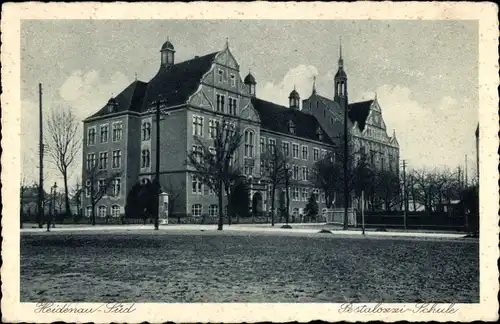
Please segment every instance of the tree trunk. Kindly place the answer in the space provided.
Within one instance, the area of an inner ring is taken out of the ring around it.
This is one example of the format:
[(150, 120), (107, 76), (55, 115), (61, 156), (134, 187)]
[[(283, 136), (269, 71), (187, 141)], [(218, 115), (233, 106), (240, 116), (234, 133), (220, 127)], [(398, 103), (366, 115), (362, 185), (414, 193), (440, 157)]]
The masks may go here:
[(96, 225), (96, 221), (95, 208), (95, 203), (93, 200), (91, 203), (92, 210), (91, 213), (91, 225), (94, 226)]
[(228, 225), (231, 225), (232, 223), (232, 211), (230, 194), (230, 188), (226, 188), (225, 186), (225, 190), (227, 198), (227, 204), (228, 208), (227, 209)]
[(222, 181), (219, 181), (218, 195), (219, 213), (218, 226), (217, 230), (223, 230), (223, 216), (224, 218), (223, 211), (223, 196), (222, 185)]
[(275, 207), (274, 209), (275, 203), (275, 196), (276, 184), (274, 183), (272, 184), (271, 201), (271, 225), (274, 226), (274, 217)]
[(63, 177), (64, 187), (65, 193), (64, 191), (65, 197), (65, 213), (64, 217), (60, 217), (61, 219), (61, 223), (63, 223), (65, 218), (71, 215), (70, 206), (69, 196), (68, 187), (67, 171), (63, 173)]
[(289, 184), (287, 180), (286, 189), (286, 209), (285, 214), (286, 224), (290, 223), (289, 222), (289, 209), (290, 205), (289, 188)]

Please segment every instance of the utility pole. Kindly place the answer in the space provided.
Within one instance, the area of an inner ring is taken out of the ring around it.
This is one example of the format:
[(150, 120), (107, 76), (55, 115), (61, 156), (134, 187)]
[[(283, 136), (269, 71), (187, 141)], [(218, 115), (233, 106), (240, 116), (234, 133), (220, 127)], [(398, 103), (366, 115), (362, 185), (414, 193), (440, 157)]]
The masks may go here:
[(406, 231), (407, 227), (407, 199), (406, 180), (406, 160), (403, 160), (403, 198), (404, 212), (403, 217), (404, 215), (404, 228)]
[(465, 188), (467, 188), (468, 184), (468, 174), (467, 170), (468, 172), (467, 167), (467, 153), (465, 156), (465, 171), (464, 169), (465, 177)]
[(43, 84), (39, 83), (39, 171), (38, 204), (38, 224), (39, 228), (43, 228), (44, 210), (44, 199), (43, 178), (43, 157), (44, 153), (43, 134), (43, 126), (42, 103), (42, 85)]
[(160, 182), (160, 103), (160, 97), (157, 102), (156, 109), (156, 160), (155, 177), (154, 181), (155, 199), (155, 208), (153, 209), (155, 212), (154, 229), (157, 230), (159, 229), (159, 206)]
[(349, 197), (348, 174), (348, 117), (348, 113), (347, 96), (345, 96), (341, 99), (344, 104), (344, 171), (344, 202), (345, 206), (344, 211), (344, 229), (348, 229), (348, 217)]

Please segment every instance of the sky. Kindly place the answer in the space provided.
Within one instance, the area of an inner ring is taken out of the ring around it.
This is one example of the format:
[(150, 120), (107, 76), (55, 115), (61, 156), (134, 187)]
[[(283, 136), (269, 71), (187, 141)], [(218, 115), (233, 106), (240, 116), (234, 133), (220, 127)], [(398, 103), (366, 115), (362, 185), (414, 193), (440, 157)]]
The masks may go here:
[[(373, 99), (376, 92), (390, 136), (394, 129), (400, 145), (400, 158), (406, 160), (409, 168), (456, 168), (464, 165), (467, 154), (468, 172), (471, 177), (476, 173), (474, 132), (478, 121), (478, 26), (476, 21), (372, 20), (68, 20), (24, 20), (21, 25), (21, 149), (23, 177), (28, 184), (37, 180), (38, 106), (38, 83), (43, 83), (43, 107), (46, 116), (51, 109), (71, 109), (82, 120), (102, 107), (109, 98), (117, 94), (137, 78), (147, 83), (159, 69), (161, 45), (168, 39), (175, 45), (177, 62), (223, 49), (227, 38), (231, 51), (240, 65), (240, 74), (243, 79), (250, 70), (257, 80), (257, 96), (287, 106), (288, 96), (294, 85), (303, 99), (311, 94), (314, 75), (318, 94), (333, 98), (333, 77), (336, 71), (341, 37), (344, 65), (348, 78), (349, 102)], [(61, 177), (47, 159), (46, 183), (61, 182)], [(74, 184), (81, 175), (81, 157), (79, 155), (70, 175), (70, 184)]]

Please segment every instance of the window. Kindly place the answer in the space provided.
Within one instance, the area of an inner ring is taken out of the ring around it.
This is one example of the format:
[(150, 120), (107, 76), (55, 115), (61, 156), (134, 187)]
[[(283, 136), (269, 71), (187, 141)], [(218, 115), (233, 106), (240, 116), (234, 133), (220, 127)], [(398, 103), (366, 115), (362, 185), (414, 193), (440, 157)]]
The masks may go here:
[(324, 158), (326, 157), (327, 153), (327, 151), (323, 149), (321, 151), (321, 157)]
[(216, 111), (219, 112), (224, 113), (225, 97), (224, 95), (218, 94), (216, 96)]
[(235, 124), (233, 123), (226, 122), (224, 126), (225, 131), (226, 133), (226, 137), (230, 138), (231, 137), (235, 134)]
[(303, 180), (307, 181), (309, 178), (309, 171), (308, 167), (304, 166), (302, 168), (302, 180)]
[(108, 153), (106, 152), (100, 152), (99, 155), (99, 169), (103, 170), (108, 168)]
[(87, 154), (87, 169), (89, 170), (95, 166), (96, 164), (96, 154), (94, 153), (91, 153)]
[(193, 116), (193, 121), (192, 119), (193, 127), (193, 135), (202, 137), (203, 135), (203, 117), (197, 116)]
[(145, 168), (150, 167), (150, 151), (146, 149), (147, 150), (142, 150), (141, 156), (142, 158), (142, 166), (140, 167)]
[(245, 166), (244, 169), (244, 174), (250, 176), (253, 174), (253, 167), (251, 166)]
[(299, 157), (299, 145), (296, 143), (292, 143), (292, 154), (293, 158), (294, 158), (298, 159)]
[(150, 140), (151, 136), (151, 123), (147, 122), (144, 122), (142, 125), (142, 139), (143, 141)]
[(209, 119), (209, 136), (211, 139), (215, 139), (217, 135), (218, 128), (219, 122), (215, 120), (211, 119), (210, 121)]
[(200, 145), (194, 145), (192, 146), (192, 150), (194, 157), (195, 157), (197, 162), (200, 163), (202, 161), (203, 153), (203, 147)]
[(299, 166), (297, 165), (293, 165), (292, 170), (293, 168), (292, 178), (295, 180), (299, 180)]
[(260, 162), (260, 172), (261, 176), (262, 176), (266, 175), (265, 162), (266, 161), (262, 160)]
[(193, 175), (192, 178), (192, 193), (195, 194), (202, 194), (202, 185), (201, 178), (195, 175)]
[(218, 78), (220, 83), (224, 82), (224, 71), (220, 69), (218, 71)]
[(85, 187), (85, 195), (88, 199), (91, 195), (91, 182), (90, 180), (86, 180)]
[(272, 153), (270, 154), (274, 154), (275, 153), (276, 145), (276, 140), (271, 138), (269, 138), (268, 141), (268, 150)]
[(108, 141), (108, 125), (101, 125), (100, 128), (100, 142), (103, 143), (107, 143)]
[(218, 214), (218, 206), (219, 205), (213, 204), (209, 206), (209, 216), (212, 217), (216, 217)]
[(295, 124), (291, 121), (289, 121), (288, 124), (288, 130), (290, 134), (295, 134)]
[(297, 208), (293, 208), (292, 211), (292, 216), (296, 218), (299, 216), (299, 209)]
[(89, 129), (88, 127), (87, 140), (87, 145), (94, 145), (95, 143), (96, 134), (96, 130), (95, 127), (90, 127)]
[(265, 137), (262, 137), (261, 135), (260, 140), (260, 150), (261, 154), (265, 153), (265, 139), (266, 141)]
[(317, 148), (313, 148), (313, 161), (318, 161), (319, 159), (319, 149)]
[(99, 217), (103, 218), (107, 217), (106, 216), (107, 211), (105, 206), (99, 206)]
[(114, 142), (120, 141), (122, 138), (122, 132), (123, 134), (122, 126), (122, 122), (115, 122), (117, 123), (113, 123), (113, 127), (112, 136)]
[(299, 188), (297, 187), (293, 187), (292, 194), (292, 200), (297, 201), (299, 201), (299, 193), (300, 195)]
[(244, 136), (245, 144), (245, 157), (253, 157), (254, 155), (254, 132), (250, 130), (245, 130)]
[(321, 202), (326, 202), (326, 196), (324, 191), (321, 191), (321, 193), (320, 198)]
[(308, 147), (304, 145), (302, 147), (302, 159), (307, 160), (308, 160)]
[(114, 178), (112, 185), (113, 191), (113, 195), (114, 197), (118, 197), (120, 194), (121, 184), (121, 180), (120, 178), (116, 178), (115, 180)]
[(86, 209), (86, 217), (89, 217), (89, 219), (92, 215), (92, 208), (91, 206), (87, 206)]
[(195, 204), (193, 205), (191, 210), (192, 216), (197, 217), (201, 216), (202, 212), (202, 205), (200, 204)]
[(236, 106), (237, 108), (237, 99), (229, 97), (229, 109), (228, 113), (231, 115), (236, 115), (237, 113)]
[(112, 217), (116, 218), (120, 217), (120, 207), (117, 205), (113, 205), (111, 209), (112, 211)]
[(120, 168), (121, 164), (121, 150), (116, 150), (111, 154), (113, 154), (112, 161), (112, 168)]
[(97, 192), (100, 192), (104, 190), (105, 188), (105, 184), (103, 179), (101, 179), (97, 181)]
[(289, 143), (287, 142), (282, 142), (282, 147), (283, 155), (286, 157), (288, 157), (290, 153), (289, 150), (290, 150), (289, 147)]
[(230, 77), (231, 82), (231, 86), (234, 87), (236, 86), (236, 78), (234, 74), (231, 74)]
[(318, 140), (322, 141), (323, 139), (323, 132), (321, 128), (319, 127), (318, 126), (316, 133)]
[(302, 201), (307, 201), (308, 199), (309, 193), (307, 188), (302, 188), (301, 192), (302, 194)]

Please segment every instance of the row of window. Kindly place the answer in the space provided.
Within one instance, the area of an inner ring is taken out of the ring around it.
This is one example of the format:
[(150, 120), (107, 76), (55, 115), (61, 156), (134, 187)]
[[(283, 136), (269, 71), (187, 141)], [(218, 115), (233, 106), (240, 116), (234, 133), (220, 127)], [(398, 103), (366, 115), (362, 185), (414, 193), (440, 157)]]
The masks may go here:
[[(112, 205), (109, 209), (109, 211), (107, 206), (101, 205), (100, 207), (99, 205), (97, 212), (97, 216), (103, 218), (110, 216), (116, 218), (120, 217), (120, 206), (116, 205)], [(87, 217), (91, 217), (92, 213), (92, 207), (87, 205), (86, 210), (86, 215)]]
[[(105, 179), (99, 179), (97, 182), (97, 186), (96, 190), (93, 194), (98, 195), (101, 191), (105, 190), (103, 197), (108, 195), (108, 194), (111, 190), (111, 196), (113, 197), (117, 197), (120, 195), (121, 189), (121, 179), (119, 178), (114, 178), (116, 179), (112, 179), (110, 183), (107, 183)], [(85, 184), (85, 197), (90, 198), (92, 194), (92, 188), (92, 184), (90, 180), (87, 180)]]
[(232, 97), (228, 97), (228, 101), (227, 110), (226, 109), (226, 102), (225, 100), (226, 96), (221, 94), (216, 94), (216, 111), (222, 113), (227, 113), (227, 114), (236, 116), (237, 114), (237, 99)]
[[(297, 159), (309, 160), (309, 151), (307, 145), (302, 145), (300, 152), (299, 149), (300, 147), (298, 143), (292, 143), (292, 158)], [(266, 138), (262, 136), (260, 138), (260, 150), (262, 154), (267, 150), (273, 153), (275, 149), (276, 145), (276, 140), (272, 138), (268, 138), (268, 142), (266, 147)], [(286, 158), (290, 156), (290, 142), (283, 141), (281, 145), (283, 154)], [(313, 161), (318, 161), (320, 158), (320, 148), (313, 148)], [(324, 157), (328, 151), (321, 149), (321, 156)]]
[[(204, 117), (195, 115), (193, 115), (192, 120), (192, 135), (202, 137), (204, 137)], [(210, 119), (208, 129), (208, 135), (210, 139), (214, 139), (218, 136), (218, 132), (221, 128), (220, 125), (220, 121), (215, 119)], [(223, 127), (227, 133), (226, 136), (232, 136), (235, 131), (235, 124), (227, 122)]]
[[(123, 136), (123, 131), (122, 122), (112, 122), (112, 141), (117, 142), (121, 140)], [(96, 139), (97, 135), (96, 126), (88, 127), (87, 134), (87, 145), (96, 145)], [(100, 125), (99, 142), (102, 143), (107, 143), (109, 135), (109, 124), (103, 124), (105, 125)]]
[[(203, 213), (203, 208), (202, 204), (193, 204), (191, 207), (191, 212), (192, 216), (197, 217), (201, 216)], [(212, 204), (208, 206), (208, 215), (211, 217), (215, 217), (218, 215), (219, 211), (219, 206), (216, 204)]]
[[(113, 151), (112, 152), (112, 162), (111, 167), (114, 168), (120, 168), (121, 166), (122, 153), (121, 150), (115, 150)], [(108, 168), (108, 152), (99, 152), (99, 169), (104, 170)], [(87, 156), (86, 163), (87, 169), (91, 169), (96, 166), (97, 160), (96, 153), (88, 153)]]
[(317, 189), (293, 187), (290, 188), (291, 194), (291, 200), (294, 201), (307, 201), (310, 197), (311, 194), (314, 194), (317, 202), (325, 202), (325, 194), (324, 192)]

